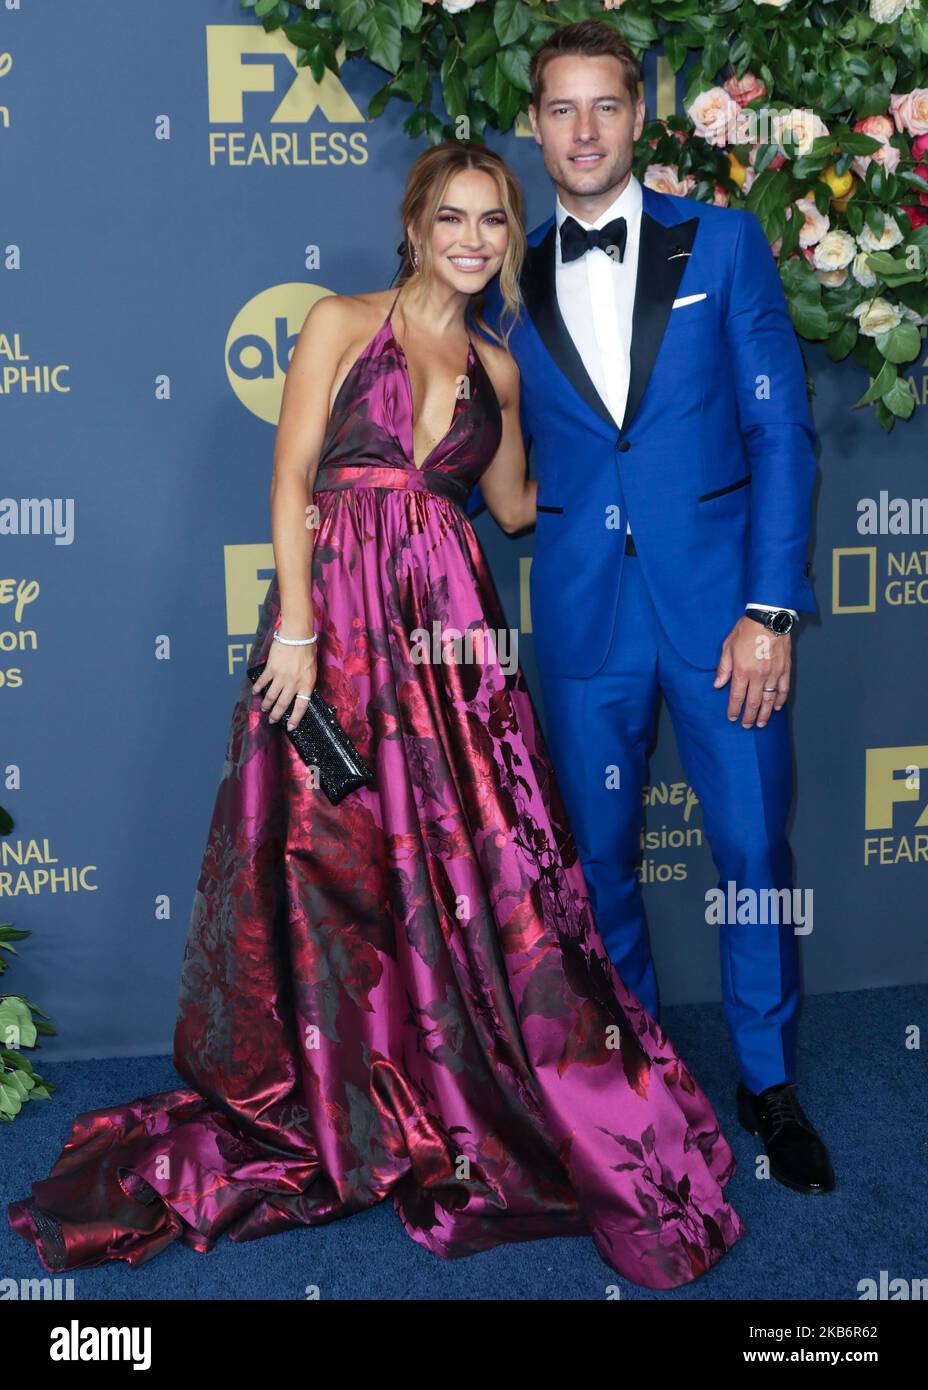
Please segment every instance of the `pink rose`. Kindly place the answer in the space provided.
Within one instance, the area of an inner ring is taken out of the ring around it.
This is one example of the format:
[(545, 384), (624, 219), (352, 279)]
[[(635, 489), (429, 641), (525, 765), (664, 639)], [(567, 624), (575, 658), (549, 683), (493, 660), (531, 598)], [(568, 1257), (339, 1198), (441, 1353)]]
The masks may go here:
[(928, 134), (920, 135), (912, 142), (911, 153), (913, 158), (920, 161), (922, 157), (928, 150)]
[(767, 92), (765, 83), (755, 74), (747, 72), (740, 80), (733, 76), (727, 79), (723, 84), (724, 88), (735, 102), (742, 107), (754, 100), (765, 96)]
[(719, 206), (725, 207), (729, 206), (729, 195), (727, 190), (720, 184), (716, 182), (714, 188), (713, 204)]
[(899, 149), (889, 143), (889, 137), (895, 133), (893, 123), (888, 116), (874, 115), (854, 122), (853, 129), (881, 141), (881, 147), (872, 156), (858, 155), (852, 159), (851, 168), (862, 179), (866, 178), (867, 169), (872, 159), (879, 164), (890, 174), (898, 166), (901, 156)]
[(906, 94), (892, 94), (890, 98), (890, 108), (898, 131), (918, 136), (928, 133), (928, 89), (918, 88)]

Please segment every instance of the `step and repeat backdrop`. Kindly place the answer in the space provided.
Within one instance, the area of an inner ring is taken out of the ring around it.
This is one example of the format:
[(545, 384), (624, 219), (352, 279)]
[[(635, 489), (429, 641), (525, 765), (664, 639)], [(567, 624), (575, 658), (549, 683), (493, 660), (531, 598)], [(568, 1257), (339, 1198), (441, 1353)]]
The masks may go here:
[[(320, 295), (387, 288), (397, 268), (400, 197), (407, 168), (421, 147), (402, 131), (402, 103), (370, 122), (363, 113), (383, 74), (359, 60), (317, 85), (280, 35), (268, 35), (231, 0), (169, 0), (139, 8), (0, 1), (0, 801), (15, 825), (0, 841), (0, 920), (30, 931), (0, 988), (30, 998), (50, 1013), (58, 1034), (44, 1043), (39, 1059), (169, 1052), (183, 947), (234, 700), (273, 566), (268, 499), (276, 419), (289, 354), (309, 307)], [(887, 437), (869, 409), (850, 409), (868, 385), (865, 371), (806, 347), (821, 447), (812, 569), (820, 613), (804, 622), (797, 646), (793, 710), (797, 794), (792, 827), (805, 988), (810, 994), (924, 981), (928, 863), (928, 556), (925, 467), (928, 426), (928, 354), (909, 374), (918, 410)], [(719, 999), (717, 929), (705, 922), (705, 892), (717, 883), (698, 804), (681, 771), (668, 718), (662, 713), (648, 784), (641, 873), (664, 1003)], [(485, 510), (475, 523), (519, 644), (520, 659), (542, 719), (528, 592), (533, 537), (507, 538)], [(492, 142), (523, 180), (531, 229), (553, 212), (553, 192), (526, 121)], [(649, 114), (669, 115), (678, 98), (673, 77), (657, 62), (644, 69)]]

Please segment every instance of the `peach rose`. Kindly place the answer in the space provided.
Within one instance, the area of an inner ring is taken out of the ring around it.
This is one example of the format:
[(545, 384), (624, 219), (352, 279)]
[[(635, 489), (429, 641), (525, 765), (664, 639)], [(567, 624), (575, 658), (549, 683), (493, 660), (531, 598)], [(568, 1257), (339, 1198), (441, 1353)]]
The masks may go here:
[(716, 182), (714, 188), (713, 200), (713, 205), (725, 207), (729, 206), (729, 195), (727, 190), (720, 184)]
[(890, 109), (898, 131), (907, 133), (914, 136), (925, 135), (928, 131), (928, 89), (918, 88), (906, 94), (892, 94), (890, 98)]
[(677, 167), (672, 165), (651, 164), (645, 172), (643, 182), (646, 187), (662, 193), (685, 197), (695, 185), (694, 175), (688, 174), (681, 180)]
[(687, 110), (687, 114), (693, 122), (696, 134), (713, 146), (723, 146), (736, 140), (738, 115), (740, 108), (724, 88), (717, 86), (699, 93)]
[(828, 217), (819, 212), (813, 199), (806, 196), (795, 200), (795, 206), (803, 214), (804, 222), (799, 234), (799, 245), (809, 251), (809, 259), (811, 259), (811, 250), (828, 232), (830, 225)]
[(785, 135), (790, 134), (796, 143), (796, 155), (800, 157), (808, 153), (814, 140), (821, 136), (829, 134), (828, 128), (817, 114), (807, 108), (793, 108), (789, 111), (775, 113), (772, 122), (773, 138), (781, 144)]

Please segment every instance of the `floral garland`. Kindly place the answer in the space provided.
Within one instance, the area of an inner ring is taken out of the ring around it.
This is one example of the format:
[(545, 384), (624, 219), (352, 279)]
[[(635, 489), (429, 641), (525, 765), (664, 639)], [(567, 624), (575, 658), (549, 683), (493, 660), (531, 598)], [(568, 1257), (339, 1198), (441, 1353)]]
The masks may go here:
[[(508, 130), (530, 101), (529, 59), (555, 26), (595, 17), (615, 28), (639, 56), (659, 46), (674, 73), (685, 69), (684, 115), (647, 122), (636, 150), (636, 173), (649, 187), (756, 212), (776, 254), (794, 326), (801, 338), (822, 343), (833, 361), (851, 356), (870, 372), (871, 384), (855, 405), (871, 404), (886, 431), (915, 410), (913, 383), (899, 370), (919, 357), (928, 313), (928, 10), (928, 0), (303, 0), (239, 0), (268, 30), (281, 29), (298, 50), (297, 61), (321, 81), (325, 69), (339, 73), (337, 50), (361, 54), (390, 75), (368, 104), (373, 119), (393, 97), (413, 104), (403, 129), (432, 141)], [(433, 109), (437, 81), (445, 116)]]

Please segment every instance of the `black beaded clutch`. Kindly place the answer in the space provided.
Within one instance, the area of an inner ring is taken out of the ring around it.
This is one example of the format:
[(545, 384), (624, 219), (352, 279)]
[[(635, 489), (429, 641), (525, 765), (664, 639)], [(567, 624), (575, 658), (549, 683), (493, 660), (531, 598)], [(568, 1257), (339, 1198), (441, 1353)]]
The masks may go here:
[[(374, 774), (338, 721), (335, 708), (327, 703), (314, 687), (302, 718), (293, 729), (286, 729), (288, 737), (305, 763), (318, 768), (320, 785), (330, 802), (337, 804), (356, 787), (374, 782)], [(264, 669), (266, 662), (246, 669), (248, 677), (253, 683)], [(284, 729), (296, 702), (294, 698), (280, 723)]]

